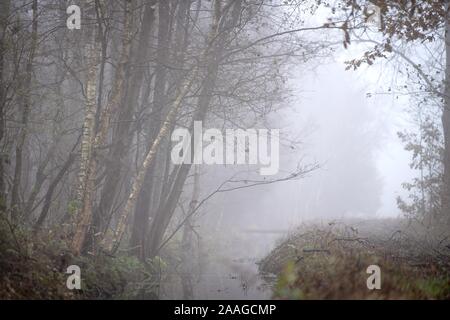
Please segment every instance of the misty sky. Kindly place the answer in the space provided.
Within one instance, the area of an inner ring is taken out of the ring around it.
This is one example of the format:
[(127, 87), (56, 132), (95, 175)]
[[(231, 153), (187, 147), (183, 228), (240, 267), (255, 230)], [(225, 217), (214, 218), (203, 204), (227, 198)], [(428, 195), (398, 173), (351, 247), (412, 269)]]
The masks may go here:
[[(413, 173), (409, 168), (410, 155), (404, 148), (396, 133), (407, 128), (409, 119), (405, 119), (407, 100), (386, 94), (374, 94), (369, 98), (366, 93), (387, 92), (381, 83), (392, 80), (392, 76), (381, 64), (356, 71), (346, 71), (343, 61), (358, 52), (356, 47), (354, 52), (344, 52), (334, 61), (320, 62), (305, 72), (303, 66), (292, 72), (293, 76), (289, 84), (293, 95), (286, 107), (275, 116), (273, 127), (280, 126), (282, 134), (301, 140), (294, 149), (281, 147), (280, 175), (292, 171), (298, 163), (305, 164), (317, 162), (321, 167), (303, 179), (218, 194), (204, 205), (202, 216), (214, 223), (220, 220), (232, 228), (265, 229), (290, 229), (307, 220), (327, 220), (337, 218), (359, 217), (363, 218), (392, 217), (402, 215), (396, 204), (396, 196), (406, 194), (401, 187), (401, 183), (411, 180)], [(203, 166), (202, 171), (210, 173), (202, 177), (208, 186), (227, 179), (236, 168), (225, 169), (214, 166)]]
[[(393, 70), (385, 67), (382, 63), (368, 67), (363, 65), (359, 71), (346, 71), (343, 62), (356, 56), (361, 50), (357, 45), (353, 45), (352, 50), (343, 50), (336, 60), (321, 65), (305, 76), (299, 71), (299, 78), (292, 81), (297, 88), (298, 101), (293, 107), (300, 119), (312, 132), (305, 140), (306, 147), (304, 152), (314, 157), (323, 165), (319, 173), (330, 177), (338, 173), (332, 170), (334, 161), (332, 151), (337, 146), (336, 139), (346, 144), (357, 145), (364, 139), (364, 148), (359, 149), (355, 147), (355, 151), (371, 153), (381, 184), (375, 188), (380, 188), (380, 203), (377, 212), (377, 216), (396, 216), (400, 214), (395, 201), (396, 196), (406, 194), (402, 191), (401, 183), (410, 180), (414, 173), (409, 169), (410, 154), (404, 150), (401, 142), (396, 133), (409, 127), (405, 109), (408, 103), (407, 99), (390, 94), (386, 94), (389, 81), (394, 81)], [(351, 171), (354, 154), (348, 154), (348, 166), (340, 169)], [(354, 122), (361, 123), (361, 129), (352, 128)], [(364, 128), (366, 137), (362, 138), (360, 130)], [(305, 189), (309, 183), (305, 181)]]

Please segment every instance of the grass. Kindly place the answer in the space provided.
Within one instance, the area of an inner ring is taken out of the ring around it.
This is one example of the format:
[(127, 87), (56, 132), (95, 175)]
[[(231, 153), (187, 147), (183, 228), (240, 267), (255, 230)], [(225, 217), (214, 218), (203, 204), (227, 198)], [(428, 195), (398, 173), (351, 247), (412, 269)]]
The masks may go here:
[[(389, 221), (377, 221), (345, 223), (334, 222), (326, 225), (312, 225), (304, 226), (282, 242), (264, 259), (260, 262), (260, 270), (267, 274), (277, 274), (277, 280), (273, 290), (273, 297), (280, 299), (450, 299), (450, 251), (447, 239), (435, 230), (420, 229), (417, 225), (412, 227), (403, 221), (397, 220)], [(368, 265), (378, 265), (381, 270), (381, 290), (369, 290), (366, 283), (369, 276), (366, 272)], [(437, 235), (431, 238), (430, 234)]]

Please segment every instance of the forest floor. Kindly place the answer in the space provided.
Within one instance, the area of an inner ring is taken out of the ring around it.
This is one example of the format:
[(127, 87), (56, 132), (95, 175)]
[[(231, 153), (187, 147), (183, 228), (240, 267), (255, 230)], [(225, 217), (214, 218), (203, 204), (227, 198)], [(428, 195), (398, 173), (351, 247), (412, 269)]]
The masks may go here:
[[(284, 299), (450, 299), (450, 240), (447, 228), (436, 229), (426, 228), (421, 224), (400, 219), (385, 219), (383, 220), (354, 220), (342, 222), (335, 221), (325, 224), (310, 224), (302, 226), (285, 239), (266, 257), (259, 264), (261, 273), (278, 277), (273, 287), (273, 298)], [(368, 275), (367, 268), (371, 265), (380, 266), (381, 282), (381, 289), (369, 290), (367, 284)]]
[[(154, 299), (152, 284), (147, 282), (154, 279), (148, 275), (153, 272), (150, 265), (145, 265), (135, 258), (128, 255), (121, 255), (116, 257), (103, 255), (76, 257), (70, 254), (67, 245), (56, 232), (48, 230), (36, 235), (29, 230), (15, 226), (0, 214), (0, 299), (43, 299), (47, 300), (59, 299)], [(81, 270), (81, 290), (69, 290), (66, 284), (69, 274), (65, 273), (69, 265), (78, 265)]]

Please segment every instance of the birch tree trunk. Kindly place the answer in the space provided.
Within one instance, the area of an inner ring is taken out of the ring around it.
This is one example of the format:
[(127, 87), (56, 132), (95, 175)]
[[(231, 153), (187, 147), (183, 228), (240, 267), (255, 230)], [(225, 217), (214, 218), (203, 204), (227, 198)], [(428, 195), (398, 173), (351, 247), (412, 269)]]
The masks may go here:
[(167, 135), (172, 124), (175, 119), (184, 97), (189, 91), (198, 73), (198, 67), (196, 64), (186, 79), (170, 109), (151, 147), (147, 153), (134, 181), (129, 195), (124, 208), (119, 218), (116, 229), (113, 235), (107, 233), (103, 242), (104, 247), (109, 251), (114, 251), (117, 249), (127, 225), (128, 218), (135, 204), (138, 195), (142, 186), (147, 168), (152, 164), (162, 139)]
[(112, 161), (106, 168), (106, 173), (105, 182), (101, 194), (99, 206), (95, 212), (97, 223), (96, 232), (104, 232), (112, 213), (112, 209), (122, 175), (123, 167), (122, 161), (129, 150), (132, 136), (130, 132), (132, 117), (138, 103), (140, 89), (144, 83), (145, 62), (147, 58), (151, 32), (155, 20), (154, 13), (155, 0), (146, 3), (142, 19), (142, 23), (138, 41), (135, 60), (133, 59), (135, 66), (130, 66), (132, 77), (129, 87), (125, 94), (123, 105), (119, 113), (119, 117), (117, 125), (113, 133), (112, 144), (112, 148), (109, 157)]
[(85, 88), (86, 101), (85, 102), (85, 117), (83, 127), (81, 146), (81, 155), (78, 179), (77, 202), (77, 211), (74, 218), (77, 219), (75, 231), (72, 241), (71, 247), (73, 252), (77, 255), (81, 252), (81, 248), (84, 240), (85, 234), (90, 222), (91, 203), (92, 191), (92, 181), (89, 181), (91, 166), (92, 150), (94, 139), (94, 129), (96, 102), (96, 96), (97, 88), (96, 84), (98, 57), (99, 57), (99, 49), (96, 41), (94, 41), (87, 46), (87, 59), (89, 64)]
[[(177, 206), (178, 202), (183, 190), (184, 185), (192, 165), (193, 164), (183, 164), (176, 168), (176, 173), (174, 181), (165, 200), (161, 205), (153, 221), (151, 226), (148, 244), (148, 255), (151, 257), (155, 256), (158, 252), (161, 241)], [(212, 94), (218, 75), (218, 66), (215, 54), (212, 54), (208, 60), (207, 75), (202, 84), (202, 89), (198, 103), (197, 109), (192, 119), (189, 131), (192, 135), (194, 123), (196, 121), (204, 121), (212, 98)], [(190, 145), (194, 145), (193, 141)]]
[(96, 93), (97, 81), (96, 83), (98, 59), (101, 54), (101, 49), (99, 45), (99, 41), (94, 41), (89, 56), (93, 58), (93, 63), (89, 69), (86, 87), (86, 109), (85, 126), (86, 134), (83, 133), (82, 150), (82, 160), (80, 171), (80, 181), (79, 198), (81, 205), (77, 214), (78, 220), (72, 244), (72, 251), (76, 254), (80, 254), (92, 219), (92, 202), (95, 190), (95, 183), (98, 164), (98, 160), (95, 154), (105, 142), (110, 124), (112, 116), (116, 110), (123, 94), (124, 88), (125, 69), (129, 59), (131, 49), (132, 33), (132, 19), (131, 0), (124, 0), (124, 29), (122, 37), (122, 49), (111, 91), (112, 95), (102, 112), (97, 132), (95, 134), (95, 115), (97, 94)]

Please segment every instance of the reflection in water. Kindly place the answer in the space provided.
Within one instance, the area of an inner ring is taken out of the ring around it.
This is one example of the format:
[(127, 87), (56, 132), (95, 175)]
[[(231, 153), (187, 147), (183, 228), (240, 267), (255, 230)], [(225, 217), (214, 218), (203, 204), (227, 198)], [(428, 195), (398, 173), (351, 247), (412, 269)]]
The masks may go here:
[[(219, 236), (215, 234), (214, 239), (220, 239), (222, 240), (210, 244), (211, 248), (208, 252), (205, 248), (200, 259), (193, 259), (192, 263), (196, 264), (196, 268), (190, 269), (195, 271), (190, 275), (193, 295), (193, 299), (253, 299), (257, 300), (262, 299), (270, 299), (272, 295), (272, 286), (275, 280), (273, 276), (262, 276), (259, 271), (258, 262), (269, 253), (271, 249), (275, 246), (276, 240), (280, 238), (280, 232), (251, 232), (239, 230), (229, 231), (226, 236)], [(171, 293), (162, 298), (177, 299), (184, 299), (183, 290), (172, 290)], [(164, 286), (169, 287), (176, 287), (177, 278), (173, 276), (171, 284), (165, 283)]]
[(194, 285), (197, 299), (270, 299), (271, 295), (271, 286), (263, 279), (259, 273), (257, 262), (258, 258), (246, 258), (242, 257), (232, 260), (226, 264), (226, 262), (210, 264), (208, 268), (209, 273), (202, 276), (201, 280)]

